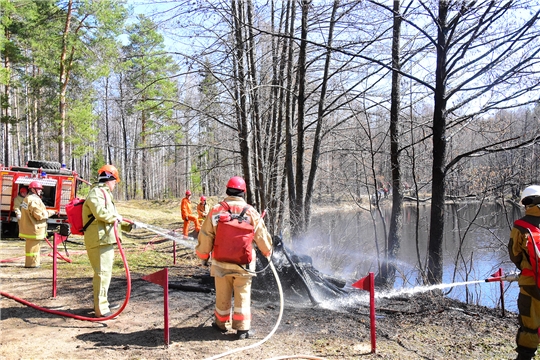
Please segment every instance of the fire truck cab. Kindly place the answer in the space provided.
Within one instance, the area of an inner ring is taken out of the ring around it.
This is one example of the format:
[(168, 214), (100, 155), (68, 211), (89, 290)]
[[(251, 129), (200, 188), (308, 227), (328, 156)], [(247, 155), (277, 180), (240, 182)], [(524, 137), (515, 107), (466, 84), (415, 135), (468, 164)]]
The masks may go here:
[(5, 167), (0, 164), (0, 177), (1, 199), (0, 207), (1, 227), (1, 231), (2, 237), (17, 237), (18, 228), (17, 223), (17, 218), (14, 207), (14, 200), (19, 193), (19, 188), (26, 187), (33, 181), (39, 181), (43, 186), (43, 191), (42, 200), (48, 210), (53, 210), (58, 214), (48, 219), (48, 233), (56, 231), (63, 235), (69, 235), (69, 225), (67, 221), (66, 206), (70, 200), (76, 197), (78, 188), (81, 182), (87, 182), (80, 178), (76, 172), (68, 169), (63, 165), (57, 162), (47, 161), (29, 160), (26, 167), (15, 167), (17, 166)]

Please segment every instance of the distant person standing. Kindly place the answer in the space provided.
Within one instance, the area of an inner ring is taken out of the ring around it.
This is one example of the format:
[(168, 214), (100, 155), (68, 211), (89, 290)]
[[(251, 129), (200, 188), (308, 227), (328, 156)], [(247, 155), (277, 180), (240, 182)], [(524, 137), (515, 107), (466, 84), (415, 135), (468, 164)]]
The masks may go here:
[(201, 226), (196, 216), (192, 214), (191, 201), (191, 191), (187, 190), (184, 197), (181, 202), (181, 216), (184, 222), (183, 229), (183, 234), (186, 238), (188, 236), (189, 228), (189, 222), (192, 221), (195, 226), (195, 230), (198, 234)]
[(517, 268), (521, 271), (518, 282), (520, 289), (517, 303), (519, 326), (516, 337), (516, 351), (518, 355), (516, 360), (529, 360), (534, 357), (539, 343), (538, 331), (540, 326), (540, 290), (537, 284), (537, 273), (533, 270), (539, 262), (533, 246), (535, 238), (540, 237), (540, 192), (540, 186), (533, 185), (524, 189), (521, 196), (521, 202), (525, 207), (525, 216), (515, 222), (511, 232), (508, 248), (510, 258)]
[(40, 266), (40, 242), (44, 240), (47, 236), (47, 219), (51, 216), (55, 214), (55, 210), (47, 210), (42, 200), (43, 186), (39, 181), (32, 181), (29, 185), (29, 189), (30, 193), (26, 196), (20, 206), (21, 217), (19, 223), (19, 237), (26, 240), (25, 251), (25, 268), (35, 268)]
[(198, 219), (201, 224), (202, 224), (208, 213), (206, 198), (205, 196), (201, 196), (200, 199), (200, 201), (197, 206)]

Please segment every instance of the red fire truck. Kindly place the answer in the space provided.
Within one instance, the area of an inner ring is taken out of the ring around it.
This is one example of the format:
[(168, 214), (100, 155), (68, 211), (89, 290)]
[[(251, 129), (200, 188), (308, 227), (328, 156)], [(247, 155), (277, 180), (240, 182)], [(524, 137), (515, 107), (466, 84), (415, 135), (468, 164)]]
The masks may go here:
[(77, 190), (82, 181), (88, 183), (79, 177), (75, 171), (67, 169), (65, 166), (57, 162), (48, 161), (30, 160), (25, 167), (15, 167), (17, 166), (5, 167), (0, 164), (0, 177), (1, 199), (0, 207), (1, 223), (1, 231), (2, 237), (17, 237), (17, 218), (14, 211), (13, 202), (21, 187), (26, 187), (33, 181), (39, 181), (43, 186), (43, 194), (42, 199), (47, 209), (53, 210), (58, 214), (48, 219), (48, 232), (58, 231), (63, 235), (69, 235), (69, 226), (65, 206), (71, 200), (77, 195)]

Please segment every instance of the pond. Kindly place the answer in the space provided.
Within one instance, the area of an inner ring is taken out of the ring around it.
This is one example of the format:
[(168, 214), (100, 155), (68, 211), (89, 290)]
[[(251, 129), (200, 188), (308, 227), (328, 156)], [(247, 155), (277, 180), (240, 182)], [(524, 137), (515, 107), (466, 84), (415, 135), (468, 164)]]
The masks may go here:
[[(515, 265), (509, 260), (507, 249), (508, 240), (513, 221), (522, 216), (522, 210), (511, 205), (504, 206), (499, 203), (490, 203), (469, 202), (445, 205), (445, 227), (443, 249), (443, 284), (447, 285), (441, 290), (450, 297), (472, 304), (494, 307), (500, 307), (500, 287), (498, 282), (486, 282), (482, 281), (465, 285), (454, 284), (489, 278), (501, 268), (505, 274), (517, 272)], [(384, 248), (383, 224), (389, 228), (390, 216), (390, 203), (383, 210), (384, 223), (376, 212), (371, 213), (362, 209), (313, 216), (311, 229), (299, 240), (292, 244), (286, 245), (296, 252), (312, 256), (314, 268), (329, 275), (338, 276), (351, 282), (366, 276), (371, 271), (377, 274), (377, 253), (383, 254)], [(403, 224), (402, 241), (397, 260), (398, 273), (394, 289), (405, 289), (409, 292), (424, 291), (419, 270), (425, 268), (429, 230), (430, 204), (423, 204), (417, 209), (415, 205), (405, 204), (403, 214)], [(504, 293), (505, 310), (517, 311), (516, 301), (519, 290), (517, 282), (504, 282)]]

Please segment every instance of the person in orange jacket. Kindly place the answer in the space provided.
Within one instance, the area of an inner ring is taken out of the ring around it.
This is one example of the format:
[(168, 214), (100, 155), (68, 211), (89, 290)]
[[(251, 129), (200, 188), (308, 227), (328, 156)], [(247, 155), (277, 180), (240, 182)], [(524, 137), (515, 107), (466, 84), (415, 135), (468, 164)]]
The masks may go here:
[(187, 190), (185, 194), (185, 198), (182, 199), (181, 206), (181, 215), (184, 222), (183, 229), (183, 234), (186, 238), (188, 235), (189, 222), (192, 221), (195, 226), (195, 230), (198, 234), (201, 226), (198, 220), (197, 216), (192, 214), (191, 203), (190, 199), (191, 197), (191, 191)]

